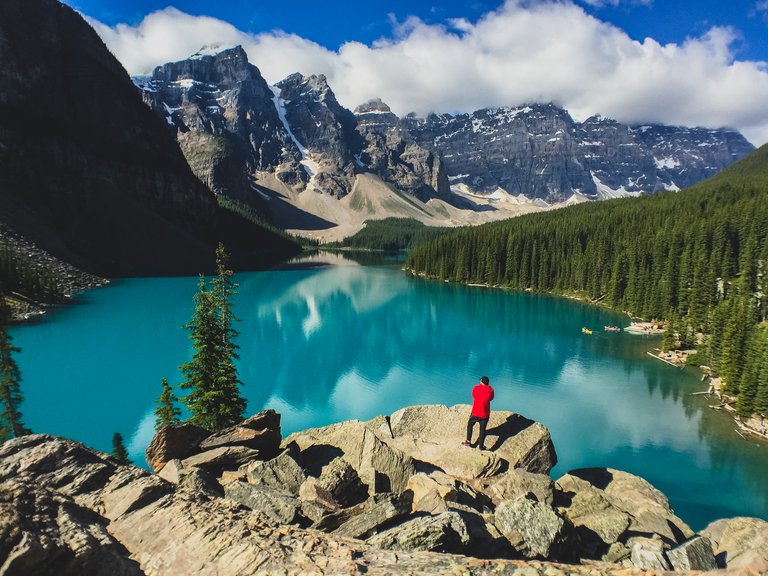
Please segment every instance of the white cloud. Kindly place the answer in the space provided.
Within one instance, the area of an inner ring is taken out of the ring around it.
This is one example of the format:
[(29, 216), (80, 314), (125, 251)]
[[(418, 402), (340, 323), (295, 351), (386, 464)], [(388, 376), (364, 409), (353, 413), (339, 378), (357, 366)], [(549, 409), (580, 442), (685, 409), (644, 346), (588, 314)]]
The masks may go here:
[(370, 98), (381, 97), (398, 114), (467, 111), (489, 106), (512, 105), (536, 101), (552, 101), (567, 108), (577, 120), (598, 113), (629, 123), (650, 122), (712, 127), (729, 126), (737, 128), (756, 145), (768, 142), (768, 62), (736, 61), (731, 48), (737, 34), (729, 28), (713, 28), (701, 37), (690, 38), (680, 44), (661, 44), (651, 38), (636, 42), (621, 30), (587, 14), (584, 9), (566, 0), (512, 0), (474, 23), (459, 18), (444, 25), (429, 25), (414, 17), (393, 24), (393, 36), (367, 45), (352, 41), (333, 51), (293, 34), (277, 31), (249, 35), (218, 19), (190, 16), (172, 8), (150, 14), (137, 26), (119, 25), (112, 28), (91, 20), (104, 41), (132, 74), (147, 73), (157, 64), (187, 57), (205, 44), (241, 45), (271, 84), (294, 72), (326, 75), (340, 102), (351, 109)]
[(651, 5), (653, 2), (653, 0), (581, 0), (582, 3), (598, 8), (608, 5), (613, 6), (617, 6), (620, 4), (643, 5)]

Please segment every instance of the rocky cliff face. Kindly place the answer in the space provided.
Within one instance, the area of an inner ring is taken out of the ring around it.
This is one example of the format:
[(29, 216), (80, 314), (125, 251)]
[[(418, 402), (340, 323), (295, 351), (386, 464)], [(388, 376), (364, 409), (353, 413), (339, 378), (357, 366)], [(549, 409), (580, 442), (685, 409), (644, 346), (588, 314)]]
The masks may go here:
[(260, 196), (249, 184), (263, 172), (273, 173), (281, 182), (298, 191), (309, 190), (340, 198), (347, 196), (354, 186), (356, 175), (362, 172), (373, 172), (404, 191), (425, 200), (434, 197), (450, 197), (448, 182), (439, 158), (406, 138), (397, 138), (369, 128), (369, 119), (351, 112), (339, 104), (325, 77), (293, 74), (270, 89), (255, 66), (249, 63), (241, 47), (216, 52), (215, 48), (201, 52), (186, 60), (157, 67), (150, 78), (135, 78), (146, 103), (170, 126), (196, 175), (215, 192), (251, 204), (259, 204)]
[(385, 103), (378, 99), (369, 102), (357, 107), (354, 112), (357, 120), (357, 130), (365, 139), (365, 147), (362, 157), (365, 165), (385, 180), (425, 202), (435, 197), (451, 202), (455, 201), (450, 189), (447, 175), (439, 155), (415, 143), (397, 117)]
[(294, 185), (307, 182), (307, 176), (298, 163), (301, 158), (299, 151), (283, 125), (274, 103), (274, 94), (256, 67), (249, 63), (241, 47), (226, 50), (201, 52), (186, 60), (158, 66), (150, 78), (136, 79), (145, 101), (172, 129), (186, 158), (196, 175), (216, 193), (247, 203), (258, 202), (259, 196), (252, 190), (251, 179), (260, 171), (274, 172), (288, 184)]
[[(592, 575), (704, 571), (726, 566), (743, 575), (768, 572), (768, 522), (746, 518), (718, 521), (697, 536), (673, 513), (665, 496), (643, 479), (611, 468), (574, 470), (554, 482), (547, 474), (556, 461), (548, 431), (541, 425), (509, 412), (493, 412), (488, 440), (492, 451), (460, 446), (468, 406), (414, 406), (366, 422), (352, 421), (300, 432), (280, 441), (279, 415), (268, 409), (233, 427), (213, 434), (188, 423), (170, 425), (156, 435), (146, 455), (157, 475), (115, 461), (71, 441), (44, 435), (23, 436), (0, 445), (0, 575), (43, 574), (175, 574), (427, 574)], [(575, 563), (555, 564), (558, 557)]]
[(217, 216), (215, 199), (194, 177), (177, 147), (156, 117), (142, 104), (128, 75), (98, 37), (76, 12), (54, 0), (9, 0), (0, 5), (0, 60), (0, 161), (2, 217), (7, 224), (42, 247), (68, 261), (105, 275), (165, 272), (189, 268), (209, 258), (207, 245), (213, 240)]
[(310, 188), (341, 198), (347, 195), (351, 190), (356, 172), (363, 166), (359, 158), (362, 146), (362, 140), (356, 130), (356, 121), (351, 112), (340, 105), (323, 75), (305, 77), (297, 73), (289, 76), (275, 86), (279, 90), (278, 101), (291, 132), (305, 150), (303, 165), (310, 176)]
[(490, 194), (500, 188), (510, 194), (542, 199), (550, 203), (561, 202), (576, 193), (594, 199), (685, 188), (711, 176), (755, 149), (735, 131), (659, 126), (630, 127), (602, 117), (593, 117), (582, 123), (575, 122), (565, 110), (551, 104), (532, 104), (516, 108), (482, 109), (471, 114), (451, 115), (431, 115), (425, 118), (406, 117), (402, 122), (414, 140), (422, 146), (435, 151), (442, 157), (452, 185), (468, 191)]
[(0, 3), (0, 161), (0, 219), (10, 229), (48, 253), (89, 272), (107, 276), (197, 273), (211, 268), (216, 241), (223, 240), (233, 254), (233, 264), (253, 266), (295, 253), (296, 247), (284, 239), (255, 226), (243, 218), (220, 210), (213, 193), (195, 177), (164, 123), (146, 107), (127, 73), (89, 25), (73, 10), (55, 0), (10, 0)]

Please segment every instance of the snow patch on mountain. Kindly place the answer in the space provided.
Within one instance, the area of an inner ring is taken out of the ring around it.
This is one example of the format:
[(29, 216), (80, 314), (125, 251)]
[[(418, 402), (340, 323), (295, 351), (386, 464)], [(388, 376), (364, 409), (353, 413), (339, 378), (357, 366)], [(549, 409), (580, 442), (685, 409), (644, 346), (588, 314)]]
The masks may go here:
[(636, 197), (641, 195), (641, 192), (637, 191), (628, 191), (623, 185), (620, 187), (615, 189), (603, 183), (596, 175), (594, 171), (591, 171), (590, 173), (596, 188), (598, 199), (603, 200), (628, 197)]
[(285, 103), (280, 97), (281, 89), (275, 86), (269, 86), (273, 93), (273, 101), (280, 120), (285, 128), (286, 132), (298, 149), (301, 155), (301, 160), (300, 162), (310, 179), (307, 190), (314, 189), (313, 178), (319, 171), (319, 164), (312, 159), (308, 150), (298, 139), (292, 131), (286, 115)]

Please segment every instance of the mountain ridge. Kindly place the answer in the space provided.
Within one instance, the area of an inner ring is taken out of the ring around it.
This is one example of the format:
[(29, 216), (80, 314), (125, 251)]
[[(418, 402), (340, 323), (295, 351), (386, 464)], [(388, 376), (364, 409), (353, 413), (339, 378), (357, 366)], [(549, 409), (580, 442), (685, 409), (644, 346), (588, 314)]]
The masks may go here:
[[(436, 201), (449, 206), (450, 217), (445, 216), (443, 207), (429, 216), (450, 225), (497, 220), (526, 212), (586, 201), (680, 189), (709, 176), (754, 148), (736, 131), (657, 126), (628, 126), (596, 115), (581, 123), (574, 121), (566, 110), (549, 103), (487, 108), (464, 114), (432, 114), (420, 119), (411, 113), (400, 119), (380, 98), (361, 104), (352, 112), (339, 104), (326, 77), (294, 73), (262, 93), (260, 103), (251, 105), (281, 120), (282, 126), (273, 121), (275, 140), (283, 143), (281, 163), (248, 167), (247, 179), (257, 184), (258, 193), (250, 192), (253, 204), (274, 217), (267, 197), (274, 196), (304, 210), (317, 202), (300, 199), (307, 192), (327, 194), (339, 201), (352, 192), (361, 174), (369, 173), (425, 204)], [(176, 98), (169, 83), (178, 86), (210, 81), (211, 71), (198, 70), (202, 62), (215, 68), (237, 55), (238, 66), (250, 66), (263, 84), (267, 85), (240, 46), (157, 67), (151, 79), (139, 83), (154, 111), (177, 124), (175, 107), (165, 100)], [(191, 131), (213, 133), (217, 130), (208, 106), (201, 101), (182, 113), (205, 119), (211, 126), (188, 127)], [(353, 209), (340, 205), (323, 216), (330, 228), (360, 217)], [(303, 218), (293, 221), (280, 210), (275, 223), (287, 229), (301, 230)], [(194, 155), (184, 152), (198, 175), (204, 171), (194, 166), (208, 162), (204, 153)], [(244, 113), (233, 104), (214, 111), (233, 118)], [(252, 150), (261, 149), (265, 134), (247, 141)], [(235, 88), (221, 83), (210, 86), (221, 94)], [(275, 176), (289, 192), (281, 192), (269, 182)], [(369, 217), (397, 216), (384, 210)], [(170, 78), (166, 73), (171, 67), (181, 72)], [(208, 172), (205, 178), (218, 191)]]

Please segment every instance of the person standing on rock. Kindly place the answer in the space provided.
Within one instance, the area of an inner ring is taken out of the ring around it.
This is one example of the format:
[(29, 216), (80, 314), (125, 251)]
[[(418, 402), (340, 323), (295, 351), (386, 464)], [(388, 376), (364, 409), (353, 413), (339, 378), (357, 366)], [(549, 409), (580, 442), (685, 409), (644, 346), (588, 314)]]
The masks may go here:
[(494, 390), (490, 385), (488, 376), (482, 376), (479, 383), (472, 389), (473, 404), (470, 416), (467, 425), (467, 432), (466, 439), (462, 444), (466, 446), (471, 446), (471, 439), (475, 423), (478, 423), (480, 430), (477, 445), (481, 450), (485, 450), (485, 443), (486, 429), (490, 415), (490, 403), (494, 398)]

